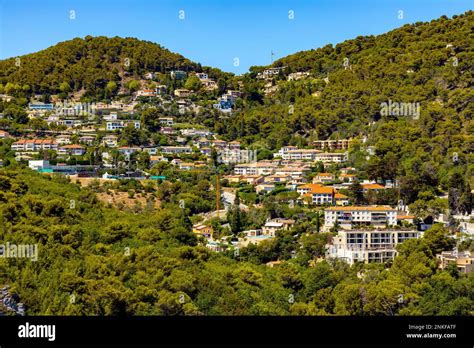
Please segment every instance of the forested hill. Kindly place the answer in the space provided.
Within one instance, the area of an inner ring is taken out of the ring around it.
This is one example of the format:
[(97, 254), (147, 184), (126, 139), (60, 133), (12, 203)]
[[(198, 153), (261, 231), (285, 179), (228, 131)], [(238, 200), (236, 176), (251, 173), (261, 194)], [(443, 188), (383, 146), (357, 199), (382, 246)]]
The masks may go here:
[[(473, 34), (474, 12), (470, 11), (450, 19), (444, 16), (431, 22), (406, 25), (383, 35), (362, 37), (346, 41), (335, 46), (329, 45), (319, 49), (301, 52), (277, 60), (271, 67), (286, 67), (273, 81), (274, 89), (272, 93), (265, 93), (264, 82), (248, 83), (248, 103), (265, 105), (246, 113), (243, 122), (237, 119), (234, 126), (226, 127), (232, 136), (248, 136), (251, 143), (263, 129), (267, 147), (277, 147), (290, 140), (295, 133), (324, 139), (333, 136), (347, 137), (367, 132), (369, 123), (381, 119), (380, 104), (389, 100), (410, 103), (420, 103), (422, 123), (431, 125), (424, 129), (432, 131), (438, 120), (423, 120), (428, 114), (439, 113), (454, 118), (468, 118), (473, 112), (473, 69), (474, 63)], [(287, 81), (287, 77), (294, 72), (310, 72), (310, 77), (297, 81)], [(252, 67), (248, 76), (249, 81), (256, 81), (257, 73), (269, 67)], [(292, 114), (287, 113), (289, 104), (294, 106)], [(253, 126), (242, 128), (242, 124)], [(265, 123), (273, 125), (268, 128)]]
[[(464, 134), (472, 119), (474, 101), (473, 82), (474, 53), (473, 34), (474, 12), (470, 11), (450, 19), (444, 16), (431, 22), (406, 25), (383, 35), (362, 37), (346, 41), (335, 46), (329, 45), (319, 49), (296, 53), (276, 61), (271, 67), (286, 67), (272, 79), (270, 88), (267, 80), (255, 78), (267, 67), (253, 67), (246, 77), (246, 108), (223, 127), (229, 135), (229, 139), (240, 138), (250, 144), (260, 140), (262, 147), (277, 148), (286, 144), (306, 144), (315, 139), (369, 135), (375, 136), (375, 128), (391, 121), (414, 121), (411, 117), (391, 115), (381, 116), (381, 104), (388, 101), (408, 103), (419, 103), (420, 113), (418, 121), (410, 123), (410, 127), (418, 136), (434, 137), (455, 129), (457, 134)], [(288, 78), (294, 72), (308, 72), (309, 76), (296, 81)], [(401, 124), (393, 124), (392, 127), (400, 128)]]
[[(418, 22), (414, 24), (408, 24), (382, 35), (374, 36), (360, 36), (354, 39), (345, 41), (334, 46), (328, 45), (318, 49), (299, 52), (277, 60), (272, 66), (285, 66), (294, 71), (309, 71), (324, 76), (338, 70), (344, 70), (344, 58), (348, 58), (348, 63), (353, 66), (353, 72), (362, 79), (375, 78), (405, 78), (408, 70), (413, 70), (415, 74), (420, 73), (426, 77), (450, 61), (455, 55), (458, 59), (460, 72), (472, 71), (473, 63), (471, 54), (473, 47), (473, 34), (474, 12), (470, 11), (462, 15), (456, 16), (451, 19), (443, 16), (430, 22)], [(424, 79), (418, 77), (418, 83), (422, 83)], [(451, 88), (457, 84), (448, 84)], [(387, 71), (391, 72), (382, 74)]]
[[(128, 76), (136, 78), (141, 77), (148, 72), (168, 72), (172, 70), (197, 71), (203, 70), (200, 64), (193, 62), (179, 54), (170, 51), (155, 43), (136, 39), (115, 37), (111, 38), (86, 36), (84, 39), (78, 38), (63, 42), (41, 51), (23, 56), (0, 61), (0, 82), (4, 85), (8, 82), (29, 86), (32, 92), (40, 94), (45, 93), (55, 94), (59, 92), (61, 83), (67, 82), (73, 91), (84, 89), (91, 95), (95, 95), (96, 90), (105, 88), (107, 82), (112, 81), (119, 83)], [(212, 70), (212, 74), (218, 75), (223, 73), (216, 69), (203, 68), (207, 71)]]

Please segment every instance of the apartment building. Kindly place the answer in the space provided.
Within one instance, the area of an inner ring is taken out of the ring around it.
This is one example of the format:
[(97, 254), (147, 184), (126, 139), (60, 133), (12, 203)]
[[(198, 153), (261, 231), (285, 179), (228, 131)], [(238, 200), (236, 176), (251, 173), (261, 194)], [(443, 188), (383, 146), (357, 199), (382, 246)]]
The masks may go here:
[(284, 167), (277, 167), (274, 172), (275, 174), (280, 175), (288, 175), (292, 177), (294, 179), (298, 179), (300, 178), (311, 170), (310, 167), (306, 166), (286, 166)]
[(119, 130), (131, 125), (136, 129), (140, 129), (140, 121), (135, 120), (125, 121), (120, 121), (116, 120), (118, 121), (110, 121), (106, 123), (106, 130), (109, 131)]
[(420, 232), (413, 230), (392, 230), (386, 229), (384, 230), (361, 230), (339, 231), (337, 235), (332, 240), (331, 244), (327, 245), (327, 257), (341, 259), (352, 265), (356, 262), (370, 263), (374, 262), (379, 263), (384, 263), (394, 259), (396, 255), (396, 245), (406, 240), (420, 237)]
[(444, 251), (440, 254), (437, 254), (436, 257), (439, 262), (439, 268), (444, 269), (451, 264), (455, 264), (459, 272), (466, 274), (472, 272), (474, 268), (474, 258), (471, 253), (472, 252), (467, 251), (461, 252), (455, 250), (453, 251)]
[(229, 164), (246, 163), (257, 162), (257, 154), (256, 150), (245, 150), (238, 148), (227, 148), (223, 149), (218, 149), (218, 160), (220, 163)]
[(11, 146), (11, 150), (17, 152), (34, 152), (44, 150), (52, 150), (56, 151), (58, 148), (58, 144), (55, 140), (51, 139), (23, 139), (13, 143)]
[[(309, 203), (316, 205), (323, 205), (327, 204), (334, 205), (335, 203), (335, 196), (336, 192), (332, 187), (328, 187), (317, 184), (308, 184), (297, 187), (296, 190), (304, 200), (304, 202)], [(308, 197), (310, 202), (307, 201)]]
[(311, 192), (317, 188), (319, 188), (323, 185), (319, 184), (305, 184), (307, 185), (298, 186), (296, 190), (298, 194), (302, 196)]
[(182, 135), (188, 137), (208, 137), (212, 135), (213, 133), (207, 129), (199, 129), (192, 128), (188, 129), (182, 129), (181, 132)]
[(284, 155), (288, 153), (288, 151), (297, 150), (298, 150), (298, 147), (296, 146), (284, 146), (277, 152), (272, 155), (275, 157), (279, 157), (283, 158)]
[(80, 145), (74, 144), (69, 144), (71, 145), (66, 145), (59, 147), (58, 151), (58, 155), (68, 155), (81, 156), (85, 154), (86, 152), (86, 148)]
[(283, 148), (273, 156), (278, 157), (276, 156), (280, 157), (285, 160), (299, 160), (314, 161), (316, 157), (317, 153), (318, 154), (322, 152), (320, 150), (312, 149), (299, 149), (295, 147), (288, 146)]
[(160, 148), (161, 153), (166, 154), (179, 154), (188, 153), (188, 154), (192, 153), (192, 148), (188, 146), (164, 146)]
[(322, 150), (326, 149), (333, 150), (346, 150), (349, 148), (350, 144), (352, 141), (352, 139), (340, 139), (336, 140), (318, 140), (313, 142), (312, 144), (316, 149), (320, 149)]
[(333, 227), (337, 221), (339, 225), (342, 229), (351, 229), (357, 226), (371, 225), (376, 227), (383, 228), (387, 226), (395, 226), (397, 223), (397, 210), (388, 206), (339, 206), (335, 207), (330, 207), (325, 210), (325, 223), (324, 228), (326, 231)]
[(342, 163), (347, 161), (348, 159), (348, 153), (346, 152), (344, 153), (316, 153), (314, 157), (314, 161), (319, 162), (319, 161), (325, 163)]
[(269, 163), (256, 162), (254, 163), (237, 164), (234, 168), (234, 174), (239, 175), (269, 175), (274, 173), (276, 169), (277, 165)]

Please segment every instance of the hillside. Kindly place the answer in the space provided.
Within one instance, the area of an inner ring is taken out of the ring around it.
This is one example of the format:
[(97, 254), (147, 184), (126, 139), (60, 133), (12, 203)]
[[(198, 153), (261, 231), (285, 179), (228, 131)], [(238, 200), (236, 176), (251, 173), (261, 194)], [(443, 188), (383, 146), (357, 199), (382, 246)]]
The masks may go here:
[[(0, 141), (0, 240), (17, 245), (38, 244), (38, 260), (0, 256), (0, 285), (11, 285), (10, 292), (24, 304), (29, 315), (473, 315), (474, 271), (466, 275), (452, 265), (440, 270), (435, 255), (455, 248), (472, 251), (472, 238), (464, 237), (454, 215), (470, 214), (473, 206), (474, 142), (474, 78), (473, 11), (459, 16), (409, 25), (378, 36), (363, 37), (282, 58), (269, 67), (254, 67), (245, 76), (236, 76), (194, 63), (151, 42), (128, 38), (87, 37), (68, 41), (20, 58), (20, 67), (11, 59), (0, 62), (0, 89), (17, 89), (0, 101), (0, 128), (7, 130)], [(327, 257), (327, 250), (342, 230), (337, 216), (330, 225), (325, 219), (337, 204), (336, 193), (346, 198), (340, 205), (383, 206), (375, 211), (392, 212), (400, 208), (401, 222), (374, 213), (374, 220), (352, 221), (363, 232), (384, 228), (417, 236), (394, 245), (380, 242), (381, 248), (390, 248), (390, 259), (366, 263), (361, 259), (350, 265), (339, 258)], [(63, 94), (64, 99), (79, 91), (92, 101), (135, 103), (131, 111), (119, 105), (121, 128), (106, 129), (115, 122), (108, 111), (88, 119), (95, 128), (92, 142), (73, 132), (89, 128), (89, 124), (66, 125), (48, 124), (49, 112), (31, 112), (28, 103), (35, 94)], [(141, 79), (148, 71), (159, 72), (155, 82), (168, 85), (168, 92), (148, 98), (137, 97), (139, 84), (122, 95), (118, 90), (130, 79)], [(236, 171), (236, 160), (220, 161), (232, 146), (240, 151), (257, 149), (257, 167), (270, 168), (255, 175)], [(28, 159), (50, 159), (61, 170), (81, 164), (97, 164), (98, 170), (81, 169), (80, 179), (57, 173), (41, 174), (28, 168)], [(207, 72), (219, 87), (209, 90), (203, 88), (195, 74), (177, 83), (168, 73), (174, 69)], [(334, 198), (324, 202), (306, 202), (307, 193), (294, 189), (329, 174), (333, 179), (312, 187)], [(285, 145), (337, 159), (306, 158), (280, 160), (273, 155)], [(278, 219), (293, 222), (286, 228), (276, 229), (257, 244), (235, 247)], [(348, 148), (315, 149), (314, 140), (353, 138)], [(417, 113), (384, 112), (383, 104), (392, 102), (415, 104)], [(49, 137), (67, 139), (81, 155), (60, 144), (56, 152), (47, 146)], [(224, 113), (213, 105), (224, 93), (235, 103)], [(202, 219), (226, 205), (230, 208), (223, 218)], [(442, 215), (450, 220), (431, 225), (429, 221)], [(115, 134), (116, 144), (108, 146), (103, 138)], [(105, 173), (114, 173), (114, 180), (100, 180)], [(110, 82), (117, 84), (114, 93), (106, 93)], [(354, 181), (341, 181), (343, 169)], [(182, 96), (173, 92), (185, 87), (189, 93)], [(269, 68), (283, 68), (279, 72), (265, 75)], [(257, 183), (274, 189), (257, 191)], [(410, 208), (401, 212), (400, 200)], [(422, 226), (433, 226), (421, 234)], [(24, 146), (33, 143), (35, 152)]]
[[(424, 238), (403, 243), (399, 248), (400, 254), (389, 271), (382, 265), (373, 265), (365, 270), (366, 278), (358, 277), (359, 267), (350, 267), (342, 262), (320, 262), (312, 267), (307, 267), (307, 260), (317, 254), (326, 234), (308, 234), (297, 244), (291, 231), (283, 232), (261, 249), (251, 248), (236, 258), (231, 255), (214, 253), (202, 246), (197, 246), (195, 237), (189, 230), (188, 217), (202, 197), (214, 195), (208, 191), (209, 183), (203, 175), (193, 174), (178, 182), (161, 184), (156, 193), (162, 198), (168, 188), (177, 193), (159, 209), (138, 214), (109, 208), (100, 203), (91, 189), (85, 189), (61, 176), (49, 177), (23, 169), (0, 169), (0, 224), (2, 237), (11, 244), (38, 244), (38, 261), (0, 257), (0, 282), (11, 286), (11, 292), (25, 304), (28, 315), (310, 315), (391, 315), (395, 314), (414, 315), (472, 315), (472, 277), (460, 277), (452, 271), (437, 271), (433, 256), (447, 241), (442, 229), (438, 228), (426, 233)], [(298, 258), (271, 269), (260, 263), (278, 253), (286, 254), (297, 245), (302, 245)], [(186, 209), (180, 209), (176, 203), (179, 197), (186, 197)], [(401, 306), (396, 299), (400, 293), (405, 294), (405, 302)], [(362, 291), (365, 295), (364, 302), (358, 296)]]
[[(258, 73), (270, 67), (256, 67), (244, 78), (246, 95), (244, 107), (229, 119), (216, 122), (215, 128), (226, 135), (229, 140), (239, 139), (264, 153), (288, 145), (308, 146), (316, 139), (357, 138), (350, 152), (350, 164), (361, 170), (371, 179), (384, 180), (398, 179), (401, 183), (401, 198), (411, 203), (425, 193), (424, 200), (433, 200), (440, 186), (447, 191), (452, 174), (461, 175), (471, 184), (474, 171), (474, 122), (472, 118), (474, 111), (474, 54), (473, 35), (474, 11), (449, 19), (445, 17), (429, 22), (407, 25), (380, 36), (360, 37), (337, 45), (299, 53), (277, 60), (272, 67), (287, 67), (267, 80), (258, 79)], [(382, 104), (392, 102), (419, 105), (419, 115), (383, 114)], [(311, 73), (307, 78), (289, 81), (290, 74), (298, 71)], [(372, 146), (376, 154), (368, 160), (366, 149)]]
[[(133, 38), (108, 37), (94, 37), (88, 36), (83, 39), (77, 38), (57, 44), (42, 51), (22, 56), (0, 61), (0, 83), (5, 85), (9, 82), (28, 87), (28, 92), (40, 94), (44, 93), (55, 94), (60, 92), (60, 85), (65, 82), (72, 91), (85, 90), (87, 95), (100, 95), (100, 91), (105, 89), (109, 81), (113, 81), (120, 85), (125, 78), (140, 78), (148, 72), (168, 73), (173, 70), (196, 71), (204, 71), (200, 64), (193, 62), (154, 43)], [(205, 72), (211, 70), (213, 74), (218, 76), (223, 73), (216, 69), (205, 68)]]
[[(247, 100), (250, 107), (243, 113), (229, 130), (230, 135), (248, 137), (251, 143), (255, 134), (262, 135), (270, 146), (287, 142), (298, 133), (305, 136), (324, 139), (333, 136), (347, 137), (367, 132), (369, 123), (381, 119), (381, 104), (390, 100), (409, 103), (414, 102), (420, 103), (422, 123), (430, 124), (437, 121), (425, 119), (431, 114), (443, 109), (442, 115), (459, 118), (461, 122), (468, 122), (473, 112), (474, 57), (473, 30), (474, 12), (469, 12), (451, 19), (444, 17), (430, 22), (408, 25), (379, 36), (359, 37), (333, 46), (329, 45), (319, 49), (301, 52), (283, 58), (275, 62), (271, 67), (286, 67), (272, 82), (278, 91), (265, 95), (264, 82), (255, 79), (257, 73), (269, 67), (253, 67), (247, 77)], [(297, 81), (287, 81), (287, 77), (293, 72), (310, 72), (310, 77)], [(289, 114), (288, 107), (292, 103), (294, 112)], [(425, 127), (425, 131), (432, 132), (434, 127)], [(403, 119), (400, 117), (388, 117), (384, 119)], [(241, 127), (241, 116), (246, 126)]]

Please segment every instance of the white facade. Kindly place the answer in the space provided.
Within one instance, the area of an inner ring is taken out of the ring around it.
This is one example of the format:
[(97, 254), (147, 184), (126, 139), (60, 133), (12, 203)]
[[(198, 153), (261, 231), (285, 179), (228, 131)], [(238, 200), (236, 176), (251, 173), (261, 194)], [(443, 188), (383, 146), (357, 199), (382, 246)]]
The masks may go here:
[(188, 146), (165, 146), (160, 148), (161, 153), (168, 154), (173, 154), (188, 153), (192, 153), (192, 148)]
[(240, 164), (236, 165), (234, 169), (234, 173), (237, 175), (269, 175), (274, 173), (276, 168), (276, 165), (266, 164), (257, 162), (257, 163)]
[(346, 206), (342, 207), (333, 207), (325, 209), (325, 223), (324, 228), (327, 230), (334, 226), (336, 222), (344, 229), (351, 229), (353, 225), (373, 225), (378, 227), (391, 226), (395, 226), (397, 223), (397, 210), (388, 206)]
[(324, 163), (342, 163), (347, 161), (348, 159), (348, 153), (346, 152), (344, 153), (320, 153), (316, 154), (314, 160), (318, 162), (320, 161)]
[(37, 170), (41, 169), (50, 168), (50, 164), (48, 160), (31, 160), (27, 162), (30, 169)]
[(416, 238), (420, 238), (420, 232), (413, 230), (353, 230), (351, 231), (340, 231), (336, 237), (334, 237), (332, 243), (327, 246), (327, 256), (331, 258), (337, 258), (342, 259), (351, 264), (358, 262), (370, 263), (375, 262), (383, 263), (392, 260), (396, 254), (396, 245), (408, 239)]
[(112, 131), (125, 128), (126, 127), (130, 124), (132, 124), (135, 129), (140, 129), (140, 121), (110, 121), (106, 123), (106, 127), (107, 131)]

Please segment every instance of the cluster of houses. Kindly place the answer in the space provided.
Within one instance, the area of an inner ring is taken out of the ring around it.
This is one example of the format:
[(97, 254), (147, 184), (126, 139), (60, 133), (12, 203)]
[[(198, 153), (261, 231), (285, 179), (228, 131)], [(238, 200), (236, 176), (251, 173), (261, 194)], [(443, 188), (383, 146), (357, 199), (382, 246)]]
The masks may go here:
[[(208, 165), (214, 149), (217, 153), (219, 162), (227, 164), (256, 161), (256, 152), (243, 149), (238, 141), (232, 141), (228, 142), (217, 138), (214, 133), (204, 128), (177, 128), (173, 117), (162, 117), (158, 119), (161, 126), (160, 132), (167, 137), (169, 145), (127, 146), (119, 146), (119, 136), (123, 126), (128, 122), (132, 128), (140, 129), (140, 121), (118, 121), (116, 112), (112, 112), (102, 117), (106, 122), (106, 126), (103, 132), (98, 134), (94, 130), (89, 132), (63, 131), (59, 135), (49, 138), (26, 138), (18, 139), (11, 144), (11, 149), (16, 155), (17, 160), (32, 160), (36, 155), (45, 151), (54, 151), (58, 157), (84, 156), (88, 151), (95, 153), (97, 148), (101, 147), (103, 163), (103, 167), (111, 167), (111, 149), (115, 149), (127, 158), (133, 154), (143, 151), (149, 152), (151, 166), (161, 161), (167, 161), (172, 159), (171, 163), (180, 169), (187, 170)], [(200, 160), (189, 162), (190, 154), (197, 154), (202, 156)], [(6, 138), (11, 137), (6, 131), (1, 131), (0, 137)]]
[[(29, 159), (30, 168), (45, 172), (49, 171), (74, 172), (86, 166), (51, 165), (47, 160), (32, 160), (35, 153), (52, 150), (60, 157), (82, 156), (100, 146), (104, 148), (102, 153), (103, 167), (113, 167), (110, 149), (115, 149), (127, 158), (136, 153), (146, 151), (150, 156), (150, 166), (166, 160), (181, 170), (190, 170), (208, 166), (215, 150), (219, 162), (230, 166), (231, 174), (222, 177), (230, 184), (243, 183), (254, 186), (255, 193), (269, 193), (279, 188), (285, 188), (298, 193), (298, 202), (303, 205), (324, 207), (324, 224), (321, 230), (335, 232), (332, 240), (327, 246), (327, 258), (343, 259), (350, 264), (358, 262), (388, 262), (396, 256), (396, 245), (410, 238), (418, 238), (424, 233), (413, 228), (400, 227), (413, 225), (414, 217), (389, 206), (380, 205), (354, 206), (343, 192), (357, 180), (356, 169), (348, 167), (342, 168), (348, 160), (348, 151), (353, 139), (334, 139), (313, 141), (310, 148), (300, 148), (296, 146), (285, 146), (275, 153), (272, 159), (258, 160), (256, 151), (243, 149), (238, 141), (226, 141), (217, 138), (213, 132), (203, 128), (189, 128), (181, 129), (176, 125), (173, 117), (161, 117), (158, 121), (161, 126), (160, 132), (167, 137), (169, 145), (154, 146), (119, 146), (119, 133), (125, 128), (141, 129), (141, 122), (133, 117), (137, 100), (127, 104), (121, 103), (69, 106), (44, 103), (30, 103), (28, 109), (30, 117), (40, 117), (46, 115), (46, 122), (60, 124), (70, 127), (84, 126), (82, 131), (65, 131), (54, 137), (17, 139), (11, 145), (11, 150), (16, 153), (18, 159)], [(238, 241), (224, 244), (214, 238), (213, 228), (203, 223), (193, 226), (193, 232), (205, 238), (207, 247), (215, 251), (222, 251), (230, 245), (236, 249), (276, 237), (277, 231), (291, 229), (296, 220), (279, 218), (266, 221), (260, 228), (244, 231)], [(442, 269), (454, 263), (461, 272), (468, 273), (472, 271), (474, 261), (469, 252), (448, 251), (437, 255)], [(223, 112), (230, 112), (241, 95), (238, 91), (228, 90), (213, 107)], [(363, 193), (376, 192), (396, 187), (397, 183), (386, 183), (382, 185), (375, 182), (361, 181)], [(103, 133), (97, 134), (97, 129), (87, 129), (87, 124), (91, 122), (82, 116), (100, 111)], [(138, 91), (134, 97), (154, 97), (164, 94), (167, 86), (158, 86), (154, 89), (143, 89)], [(190, 97), (193, 92), (186, 89), (175, 89), (174, 94), (179, 105), (187, 105), (185, 99)], [(204, 73), (195, 73), (204, 87), (209, 90), (217, 89), (217, 84)], [(257, 75), (259, 79), (270, 80), (281, 72), (285, 67), (267, 69)], [(323, 171), (313, 175), (314, 166), (321, 163), (326, 171), (332, 164), (338, 167), (337, 173)], [(289, 73), (288, 80), (299, 80), (310, 75), (305, 72)], [(173, 78), (180, 80), (187, 78), (187, 72), (175, 70), (170, 73)], [(12, 138), (7, 131), (0, 130), (0, 139)], [(192, 154), (204, 155), (193, 161), (189, 159)], [(144, 78), (155, 79), (154, 73), (149, 73)]]
[(220, 240), (215, 239), (213, 235), (214, 231), (213, 227), (202, 223), (195, 224), (193, 227), (193, 232), (198, 235), (204, 238), (206, 247), (214, 251), (219, 252), (225, 251), (229, 247), (236, 249), (246, 247), (250, 244), (254, 244), (257, 245), (263, 241), (275, 238), (277, 231), (284, 230), (288, 230), (295, 224), (295, 220), (291, 219), (277, 218), (275, 219), (269, 219), (258, 229), (247, 230), (242, 232), (242, 236), (238, 238), (238, 241), (231, 243), (227, 242), (227, 237), (224, 237)]
[(231, 90), (229, 90), (219, 98), (217, 103), (212, 105), (214, 106), (213, 107), (225, 113), (230, 113), (232, 110), (232, 108), (235, 104), (236, 100), (242, 96), (242, 92)]

